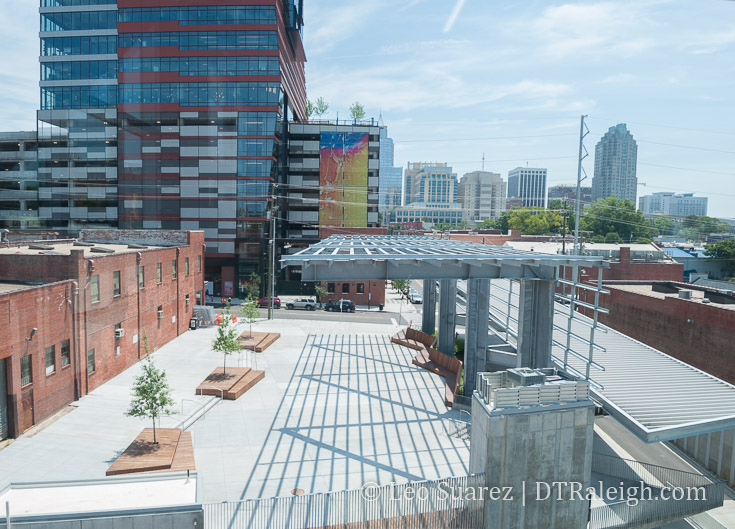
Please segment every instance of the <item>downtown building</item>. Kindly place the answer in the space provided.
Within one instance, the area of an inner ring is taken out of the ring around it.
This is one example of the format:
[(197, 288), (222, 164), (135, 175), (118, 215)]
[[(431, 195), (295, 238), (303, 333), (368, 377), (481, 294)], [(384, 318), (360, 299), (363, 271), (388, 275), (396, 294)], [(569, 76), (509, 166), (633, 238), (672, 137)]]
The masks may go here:
[(464, 175), (459, 183), (459, 200), (462, 205), (464, 219), (473, 225), (484, 220), (500, 218), (506, 207), (506, 184), (500, 174), (483, 171), (474, 171)]
[(630, 200), (635, 206), (637, 193), (637, 144), (625, 124), (621, 123), (609, 129), (595, 147), (595, 155), (594, 176), (592, 182), (592, 200), (604, 199), (611, 196), (621, 199)]
[(547, 169), (541, 168), (518, 167), (508, 172), (508, 189), (507, 194), (508, 198), (515, 198), (519, 199), (523, 207), (542, 208), (546, 208), (546, 191)]
[[(572, 205), (576, 203), (577, 197), (577, 186), (569, 184), (559, 184), (561, 185), (551, 186), (548, 189), (548, 202), (555, 200), (561, 200), (567, 202)], [(592, 203), (592, 187), (588, 186), (580, 186), (580, 196), (581, 206), (587, 205)]]
[(384, 214), (389, 210), (402, 204), (403, 196), (402, 188), (403, 182), (403, 167), (394, 167), (394, 143), (392, 138), (388, 137), (387, 130), (383, 125), (382, 118), (378, 121), (381, 126), (380, 133), (380, 179), (379, 186), (380, 190), (379, 207), (380, 212)]
[(224, 0), (205, 0), (185, 3), (169, 0), (41, 0), (41, 109), (38, 114), (38, 145), (39, 215), (44, 228), (70, 234), (84, 228), (203, 230), (206, 236), (208, 289), (219, 295), (235, 295), (251, 274), (264, 275), (271, 224), (269, 219), (276, 183), (285, 183), (287, 120), (305, 118), (305, 58), (301, 37), (303, 2), (268, 0), (231, 3)]
[(708, 197), (694, 197), (694, 193), (689, 193), (679, 194), (671, 192), (658, 192), (650, 195), (643, 196), (639, 198), (639, 208), (644, 215), (660, 215), (681, 217), (685, 217), (690, 215), (701, 216), (707, 216)]

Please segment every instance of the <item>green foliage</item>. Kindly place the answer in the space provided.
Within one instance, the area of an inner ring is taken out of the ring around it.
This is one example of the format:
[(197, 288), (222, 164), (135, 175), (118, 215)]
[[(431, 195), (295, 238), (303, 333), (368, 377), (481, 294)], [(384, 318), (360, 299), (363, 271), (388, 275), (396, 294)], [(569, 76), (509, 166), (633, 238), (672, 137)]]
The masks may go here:
[(329, 109), (329, 105), (320, 95), (317, 99), (313, 106), (313, 113), (320, 117), (327, 113)]
[(315, 112), (315, 106), (312, 102), (311, 100), (307, 99), (305, 111), (306, 113), (307, 119), (311, 117)]
[(657, 231), (659, 235), (664, 236), (671, 236), (677, 234), (677, 228), (675, 223), (669, 218), (660, 216), (661, 217), (656, 217), (653, 221), (653, 226)]
[(498, 224), (496, 220), (491, 219), (487, 219), (483, 221), (476, 224), (476, 228), (480, 230), (489, 229), (497, 229)]
[(512, 210), (510, 211), (504, 211), (499, 218), (495, 221), (497, 229), (500, 229), (504, 233), (508, 233), (509, 229), (509, 223)]
[(698, 217), (693, 215), (689, 215), (682, 222), (682, 227), (681, 234), (691, 240), (696, 240), (703, 238), (712, 233), (729, 233), (730, 229), (729, 224), (716, 218), (705, 216)]
[(328, 299), (329, 291), (320, 285), (322, 284), (317, 283), (315, 287), (315, 291), (317, 296), (319, 300), (320, 305), (320, 307), (323, 300)]
[(610, 244), (619, 244), (623, 242), (622, 239), (618, 233), (614, 232), (609, 232), (611, 233), (606, 234), (604, 238), (604, 242)]
[(410, 280), (404, 279), (400, 280), (393, 280), (392, 283), (393, 288), (397, 289), (400, 292), (404, 293), (408, 292), (408, 291), (410, 287)]
[(566, 217), (566, 226), (565, 233), (573, 233), (575, 225), (575, 216), (574, 205), (559, 199), (554, 199), (549, 202), (547, 210), (549, 210), (558, 212), (562, 221), (562, 226), (564, 225), (563, 218)]
[(350, 115), (353, 121), (358, 121), (363, 119), (366, 115), (365, 110), (362, 104), (357, 101), (355, 101), (349, 108)]
[(606, 237), (611, 233), (617, 234), (623, 242), (629, 242), (638, 238), (651, 238), (655, 232), (652, 226), (631, 201), (609, 197), (604, 199), (600, 199), (595, 203), (585, 208), (584, 215), (580, 221), (581, 229), (590, 233), (592, 237)]
[[(174, 402), (171, 396), (171, 391), (168, 385), (165, 371), (159, 370), (153, 362), (152, 357), (148, 356), (142, 363), (143, 373), (135, 379), (131, 392), (133, 398), (125, 415), (135, 417), (144, 417), (152, 419), (153, 425), (154, 443), (157, 443), (155, 421), (157, 417), (171, 414)], [(147, 340), (144, 336), (144, 341), (147, 350)]]
[(217, 328), (217, 334), (212, 344), (212, 349), (216, 352), (222, 353), (224, 356), (223, 374), (226, 374), (226, 357), (230, 354), (235, 353), (240, 351), (240, 345), (237, 340), (238, 334), (234, 324), (232, 323), (232, 319), (229, 311), (225, 311), (222, 322)]
[(709, 256), (720, 261), (722, 271), (726, 276), (730, 277), (735, 275), (735, 239), (727, 239), (707, 246), (705, 253)]
[(465, 338), (456, 337), (454, 343), (454, 353), (455, 357), (461, 361), (464, 361), (465, 342)]
[(240, 306), (240, 311), (244, 318), (245, 322), (249, 324), (249, 333), (252, 337), (252, 324), (255, 323), (260, 315), (259, 307), (257, 301), (248, 296), (246, 301)]
[(515, 230), (520, 230), (525, 235), (548, 235), (559, 233), (561, 222), (561, 217), (557, 211), (548, 211), (531, 208), (512, 209), (508, 222), (508, 228)]
[[(444, 222), (440, 223), (434, 223), (431, 228), (437, 231), (460, 230), (464, 230), (469, 229), (469, 222), (463, 220), (457, 224), (452, 224)], [(432, 222), (429, 220), (425, 221), (426, 222)]]
[(256, 272), (252, 272), (247, 283), (245, 283), (245, 290), (246, 298), (250, 298), (257, 299), (260, 294), (261, 278)]

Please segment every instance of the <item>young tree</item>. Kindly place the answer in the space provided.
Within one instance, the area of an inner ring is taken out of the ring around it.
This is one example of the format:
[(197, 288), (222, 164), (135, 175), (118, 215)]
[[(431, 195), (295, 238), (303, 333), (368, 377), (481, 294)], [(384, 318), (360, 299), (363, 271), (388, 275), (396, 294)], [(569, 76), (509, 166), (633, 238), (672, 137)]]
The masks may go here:
[(249, 324), (249, 335), (252, 336), (252, 324), (256, 322), (260, 314), (259, 307), (257, 301), (248, 296), (246, 301), (242, 304), (240, 310), (245, 320), (245, 322)]
[(320, 307), (321, 307), (322, 301), (324, 299), (328, 299), (328, 290), (322, 287), (321, 284), (317, 283), (315, 287), (315, 291), (318, 298)]
[(312, 100), (307, 99), (305, 111), (308, 120), (315, 112), (315, 105), (310, 101)]
[(245, 286), (246, 299), (249, 298), (257, 299), (259, 297), (260, 293), (261, 277), (255, 272), (251, 272), (249, 279)]
[(327, 113), (329, 109), (329, 104), (320, 96), (316, 101), (313, 109), (315, 114), (320, 117)]
[(364, 118), (365, 116), (365, 110), (362, 104), (356, 101), (349, 108), (351, 118), (356, 122)]
[(171, 396), (171, 391), (167, 383), (165, 371), (159, 370), (154, 364), (151, 356), (147, 356), (142, 365), (143, 373), (135, 379), (131, 393), (133, 397), (129, 409), (124, 413), (128, 416), (137, 417), (146, 417), (152, 420), (153, 426), (154, 444), (157, 444), (155, 422), (157, 417), (171, 414), (174, 402)]
[(217, 334), (212, 344), (212, 349), (216, 352), (224, 354), (223, 374), (226, 374), (226, 359), (229, 354), (235, 353), (240, 351), (240, 345), (237, 340), (237, 331), (230, 315), (229, 311), (226, 311), (220, 324), (217, 329)]

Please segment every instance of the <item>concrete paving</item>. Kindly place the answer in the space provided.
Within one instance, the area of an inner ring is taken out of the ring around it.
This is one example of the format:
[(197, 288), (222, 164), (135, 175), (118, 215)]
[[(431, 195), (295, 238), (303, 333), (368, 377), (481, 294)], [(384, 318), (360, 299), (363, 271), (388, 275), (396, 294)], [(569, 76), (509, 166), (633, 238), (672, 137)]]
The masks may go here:
[[(410, 364), (412, 351), (390, 343), (389, 336), (398, 330), (398, 326), (368, 324), (346, 319), (339, 321), (277, 320), (253, 324), (253, 330), (281, 332), (282, 337), (265, 352), (229, 356), (226, 364), (249, 366), (266, 371), (266, 378), (236, 401), (221, 401), (191, 427), (197, 467), (202, 483), (202, 501), (209, 502), (289, 494), (293, 488), (313, 492), (356, 488), (367, 482), (385, 483), (466, 475), (469, 457), (468, 442), (445, 435), (441, 418), (455, 415), (443, 405), (443, 379)], [(40, 429), (36, 429), (0, 451), (0, 489), (12, 482), (98, 478), (149, 422), (123, 415), (130, 401), (130, 386), (141, 368), (137, 364), (75, 403), (75, 409)], [(207, 398), (195, 397), (194, 389), (222, 360), (222, 355), (210, 351), (216, 329), (208, 328), (188, 332), (154, 353), (155, 363), (166, 371), (179, 414), (162, 419), (159, 426), (172, 427), (196, 411)]]

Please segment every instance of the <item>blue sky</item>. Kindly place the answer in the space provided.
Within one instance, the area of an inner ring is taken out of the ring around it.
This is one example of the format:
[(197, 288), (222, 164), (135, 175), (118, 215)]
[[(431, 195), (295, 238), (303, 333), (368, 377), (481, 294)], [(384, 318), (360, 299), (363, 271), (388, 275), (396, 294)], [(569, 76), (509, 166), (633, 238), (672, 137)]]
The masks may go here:
[[(381, 114), (396, 144), (396, 164), (403, 165), (410, 161), (447, 161), (459, 175), (480, 168), (485, 153), (485, 169), (507, 175), (508, 170), (524, 164), (549, 168), (549, 185), (575, 182), (579, 116), (588, 113), (590, 133), (585, 143), (591, 154), (584, 166), (592, 179), (595, 142), (611, 126), (624, 121), (638, 141), (639, 195), (664, 190), (691, 192), (710, 197), (710, 214), (734, 219), (735, 184), (735, 105), (735, 2), (720, 0), (624, 0), (570, 3), (537, 1), (503, 2), (487, 0), (305, 0), (305, 41), (309, 97), (323, 96), (331, 105), (328, 117), (347, 117), (350, 104), (356, 99), (365, 105), (369, 118)], [(4, 0), (0, 5), (5, 24), (0, 39), (0, 130), (33, 130), (38, 97), (38, 3), (34, 0)]]

